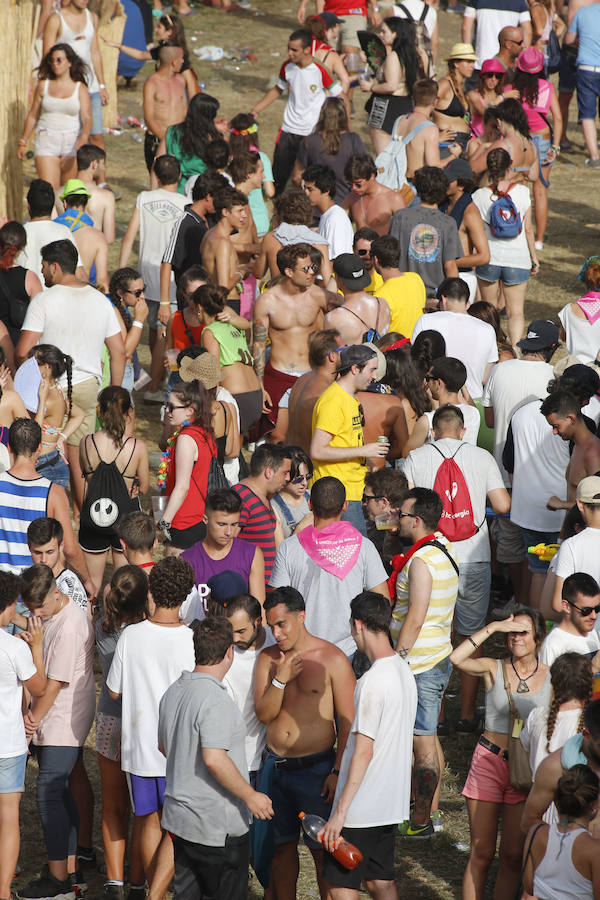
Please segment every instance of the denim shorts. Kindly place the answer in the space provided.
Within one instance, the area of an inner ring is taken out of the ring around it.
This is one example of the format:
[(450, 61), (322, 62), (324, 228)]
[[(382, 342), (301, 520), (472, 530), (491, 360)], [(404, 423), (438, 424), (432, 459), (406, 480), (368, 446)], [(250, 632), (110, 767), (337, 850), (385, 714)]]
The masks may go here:
[(26, 764), (27, 762), (27, 753), (18, 756), (6, 758), (0, 758), (0, 794), (21, 793), (24, 791)]
[(531, 139), (536, 147), (538, 159), (539, 174), (540, 180), (544, 187), (548, 187), (550, 182), (542, 175), (542, 166), (548, 167), (553, 165), (553, 162), (545, 162), (547, 154), (551, 147), (551, 141), (550, 137), (543, 137), (539, 134), (531, 134)]
[(600, 73), (585, 71), (578, 67), (577, 72), (577, 90), (578, 120), (588, 119), (595, 120), (599, 106), (600, 94)]
[(417, 736), (436, 735), (442, 699), (450, 677), (452, 667), (449, 656), (431, 669), (415, 675), (418, 699), (416, 717), (413, 733)]
[(89, 96), (90, 98), (92, 118), (92, 124), (90, 134), (93, 135), (103, 134), (102, 102), (100, 92), (90, 92)]
[(528, 552), (528, 547), (543, 543), (557, 543), (559, 532), (555, 532), (535, 531), (521, 527), (527, 553), (528, 568), (531, 573), (547, 573), (551, 561), (543, 561), (537, 556)]
[[(318, 815), (328, 821), (331, 811), (331, 806), (321, 795), (324, 783), (334, 764), (335, 753), (333, 749), (324, 755), (320, 753), (314, 755), (317, 759), (310, 765), (310, 755), (302, 758), (305, 764), (305, 768), (291, 769), (286, 768), (285, 759), (275, 754), (267, 747), (263, 758), (270, 756), (276, 760), (270, 794), (274, 811), (274, 836), (276, 845), (297, 841), (300, 833), (300, 822), (298, 816), (301, 811)], [(305, 843), (313, 849), (321, 849), (320, 844), (305, 836)], [(290, 764), (294, 765), (294, 760), (290, 758)]]
[(41, 475), (47, 478), (52, 482), (58, 484), (65, 489), (69, 487), (70, 473), (69, 467), (62, 458), (57, 450), (45, 454), (41, 454), (36, 461), (36, 471)]
[(490, 264), (476, 266), (476, 273), (477, 277), (487, 282), (493, 283), (499, 281), (508, 286), (512, 286), (527, 282), (530, 278), (530, 270), (528, 269), (509, 266), (502, 266)]
[(458, 594), (455, 610), (454, 630), (460, 635), (467, 636), (474, 634), (485, 625), (490, 596), (491, 580), (491, 571), (489, 562), (460, 563)]

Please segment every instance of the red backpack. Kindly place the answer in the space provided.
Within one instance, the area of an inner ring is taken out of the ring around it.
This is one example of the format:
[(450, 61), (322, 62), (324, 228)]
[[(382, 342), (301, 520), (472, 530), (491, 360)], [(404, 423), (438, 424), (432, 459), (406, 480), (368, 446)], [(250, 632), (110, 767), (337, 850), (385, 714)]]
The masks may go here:
[(434, 444), (430, 444), (444, 459), (436, 474), (433, 489), (441, 498), (443, 505), (443, 512), (438, 526), (443, 535), (451, 542), (463, 541), (473, 536), (479, 530), (474, 521), (472, 505), (468, 488), (463, 474), (455, 460), (456, 455), (464, 444), (461, 443), (452, 457), (445, 457), (441, 450)]

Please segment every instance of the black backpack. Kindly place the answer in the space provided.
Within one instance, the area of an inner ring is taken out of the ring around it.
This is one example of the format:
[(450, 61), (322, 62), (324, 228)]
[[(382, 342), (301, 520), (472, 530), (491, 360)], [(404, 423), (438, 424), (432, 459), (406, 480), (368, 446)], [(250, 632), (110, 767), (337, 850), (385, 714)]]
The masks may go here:
[[(124, 477), (115, 463), (128, 440), (133, 439), (133, 448), (125, 470), (135, 452), (136, 440), (129, 437), (111, 462), (100, 460), (89, 481), (80, 516), (80, 526), (104, 535), (113, 534), (115, 527), (124, 515), (140, 508), (138, 500), (130, 495), (125, 484)], [(88, 464), (90, 471), (83, 475), (90, 474), (91, 470), (86, 445), (84, 445)], [(91, 438), (97, 453), (98, 452), (93, 434)]]

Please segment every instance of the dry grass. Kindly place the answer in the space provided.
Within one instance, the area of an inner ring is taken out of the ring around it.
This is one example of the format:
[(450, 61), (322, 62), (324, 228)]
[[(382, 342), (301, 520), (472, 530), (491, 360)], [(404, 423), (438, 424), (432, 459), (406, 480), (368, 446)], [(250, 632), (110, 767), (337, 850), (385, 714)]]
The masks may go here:
[[(229, 116), (249, 110), (273, 81), (284, 58), (287, 36), (296, 24), (292, 4), (282, 8), (272, 0), (259, 0), (261, 13), (243, 12), (227, 13), (203, 7), (186, 20), (190, 51), (206, 43), (222, 46), (228, 54), (239, 56), (243, 47), (259, 58), (256, 63), (228, 60), (217, 63), (199, 62), (192, 56), (194, 66), (208, 93), (219, 96), (222, 114)], [(546, 249), (541, 256), (541, 274), (531, 283), (526, 304), (526, 320), (541, 316), (556, 318), (557, 311), (578, 293), (576, 275), (584, 258), (598, 250), (598, 181), (600, 173), (583, 169), (585, 151), (573, 108), (570, 134), (576, 145), (575, 152), (563, 155), (554, 168)], [(473, 737), (452, 737), (444, 741), (447, 763), (441, 803), (446, 825), (444, 834), (431, 841), (408, 846), (399, 840), (397, 848), (397, 880), (401, 898), (435, 900), (459, 897), (466, 854), (455, 845), (468, 842), (468, 822), (460, 793), (475, 742)], [(147, 188), (142, 145), (131, 140), (129, 130), (119, 137), (107, 136), (109, 180), (122, 196), (117, 204), (118, 236), (122, 237), (138, 191)], [(40, 868), (46, 858), (35, 803), (35, 767), (31, 764), (22, 809), (21, 885)], [(138, 434), (147, 440), (152, 460), (156, 463), (158, 451), (155, 441), (159, 431), (158, 408), (145, 406), (138, 401)], [(261, 149), (271, 152), (283, 109), (282, 100), (260, 115)], [(144, 77), (151, 73), (151, 64), (146, 65), (132, 90), (119, 90), (119, 113), (141, 117), (141, 88)], [(298, 897), (303, 900), (318, 896), (310, 859), (303, 847)], [(459, 35), (460, 17), (441, 14), (441, 60)], [(85, 750), (86, 763), (99, 799), (98, 773), (91, 735)], [(365, 96), (355, 93), (355, 128), (368, 140), (362, 108)], [(90, 874), (90, 898), (101, 897), (101, 877)], [(459, 717), (455, 697), (448, 702), (450, 719)], [(117, 266), (119, 243), (111, 248), (111, 270)], [(95, 826), (95, 846), (100, 849), (99, 812), (97, 808)], [(259, 898), (263, 892), (252, 883), (249, 896)], [(34, 171), (30, 162), (25, 170), (28, 182)], [(143, 363), (149, 363), (146, 347), (140, 353)], [(455, 675), (450, 690), (458, 688)]]

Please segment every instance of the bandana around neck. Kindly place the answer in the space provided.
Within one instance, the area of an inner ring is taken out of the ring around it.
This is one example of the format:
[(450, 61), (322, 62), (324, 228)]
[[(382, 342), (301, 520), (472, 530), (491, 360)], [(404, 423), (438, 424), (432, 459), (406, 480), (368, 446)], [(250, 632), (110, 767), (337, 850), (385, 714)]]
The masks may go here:
[(588, 291), (585, 295), (579, 298), (576, 302), (585, 315), (590, 324), (594, 324), (600, 317), (600, 291)]
[(350, 522), (336, 521), (322, 529), (316, 529), (313, 525), (303, 529), (298, 535), (299, 542), (307, 554), (317, 565), (341, 580), (349, 573), (356, 563), (362, 544), (362, 535)]

